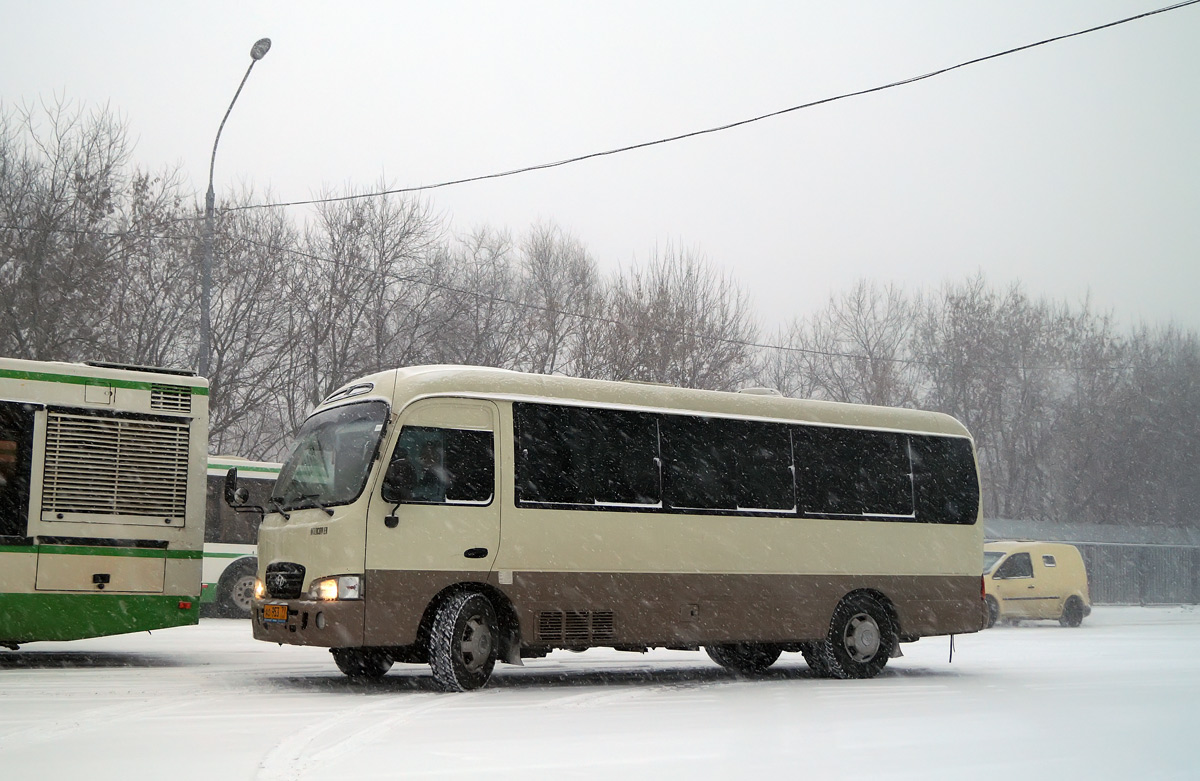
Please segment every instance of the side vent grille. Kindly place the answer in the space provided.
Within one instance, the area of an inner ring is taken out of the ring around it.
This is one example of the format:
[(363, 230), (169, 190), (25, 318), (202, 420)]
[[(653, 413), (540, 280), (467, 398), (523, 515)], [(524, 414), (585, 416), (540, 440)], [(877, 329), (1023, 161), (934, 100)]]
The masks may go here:
[(557, 642), (573, 645), (584, 645), (607, 640), (612, 640), (614, 636), (614, 613), (610, 611), (587, 612), (573, 611), (545, 611), (538, 614), (536, 630), (538, 639), (542, 641)]
[(188, 422), (134, 420), (81, 415), (49, 411), (42, 502), (43, 517), (66, 513), (126, 516), (154, 516), (157, 522), (183, 520), (185, 513), (190, 435)]
[(151, 387), (151, 409), (185, 413), (191, 411), (191, 393), (189, 387), (153, 383)]

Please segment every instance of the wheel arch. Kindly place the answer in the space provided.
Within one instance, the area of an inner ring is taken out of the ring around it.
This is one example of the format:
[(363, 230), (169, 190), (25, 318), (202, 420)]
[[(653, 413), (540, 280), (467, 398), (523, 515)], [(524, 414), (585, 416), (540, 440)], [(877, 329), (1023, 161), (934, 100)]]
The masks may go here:
[(423, 612), (417, 633), (417, 647), (427, 649), (435, 616), (438, 609), (445, 601), (461, 593), (470, 592), (481, 593), (491, 602), (500, 626), (500, 646), (498, 650), (498, 660), (519, 664), (521, 639), (519, 619), (515, 608), (510, 600), (500, 589), (486, 583), (477, 581), (462, 581), (443, 588), (429, 602)]

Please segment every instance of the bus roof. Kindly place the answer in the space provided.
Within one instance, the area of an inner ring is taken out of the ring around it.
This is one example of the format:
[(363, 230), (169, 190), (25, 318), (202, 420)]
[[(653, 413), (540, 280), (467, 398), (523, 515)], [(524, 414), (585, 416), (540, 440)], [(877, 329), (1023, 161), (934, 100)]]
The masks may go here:
[(969, 437), (967, 429), (951, 415), (927, 411), (792, 398), (760, 394), (687, 389), (650, 383), (585, 379), (556, 375), (541, 375), (494, 368), (448, 365), (432, 365), (394, 369), (358, 378), (333, 393), (315, 411), (353, 401), (383, 398), (399, 409), (418, 399), (439, 396), (465, 396), (513, 401), (539, 401), (549, 403), (590, 405), (671, 413), (683, 413), (808, 423), (833, 426), (848, 426)]
[(207, 395), (208, 379), (186, 375), (170, 369), (157, 370), (151, 367), (130, 367), (62, 362), (29, 361), (20, 359), (0, 358), (0, 379), (82, 385), (106, 384), (111, 386), (148, 390), (154, 385), (184, 386), (190, 389), (193, 394)]

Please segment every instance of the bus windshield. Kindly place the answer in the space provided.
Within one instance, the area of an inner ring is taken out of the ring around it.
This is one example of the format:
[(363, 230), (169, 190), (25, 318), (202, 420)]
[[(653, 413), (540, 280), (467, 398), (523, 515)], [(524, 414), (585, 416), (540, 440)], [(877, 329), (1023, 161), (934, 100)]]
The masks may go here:
[(388, 406), (383, 402), (373, 401), (352, 404), (323, 411), (309, 418), (298, 433), (295, 446), (281, 469), (271, 501), (275, 509), (290, 510), (352, 503), (361, 494), (386, 421)]

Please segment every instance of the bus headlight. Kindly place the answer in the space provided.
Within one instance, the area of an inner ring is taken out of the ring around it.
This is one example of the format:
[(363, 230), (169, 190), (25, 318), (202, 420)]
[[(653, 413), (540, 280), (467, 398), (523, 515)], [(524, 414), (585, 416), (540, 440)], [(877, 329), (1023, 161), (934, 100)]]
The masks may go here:
[(308, 597), (326, 601), (356, 599), (361, 598), (361, 577), (356, 575), (345, 575), (325, 578), (313, 582), (308, 592)]

